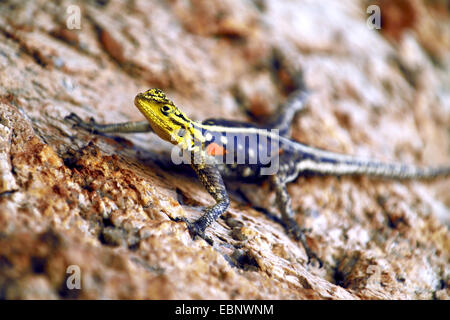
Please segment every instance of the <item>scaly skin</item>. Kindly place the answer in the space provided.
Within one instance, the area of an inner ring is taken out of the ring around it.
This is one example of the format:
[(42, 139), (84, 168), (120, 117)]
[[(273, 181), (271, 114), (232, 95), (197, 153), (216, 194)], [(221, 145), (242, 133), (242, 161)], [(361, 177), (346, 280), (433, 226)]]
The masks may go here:
[[(297, 224), (291, 206), (291, 201), (285, 185), (304, 172), (331, 175), (368, 175), (386, 178), (405, 179), (422, 179), (450, 175), (450, 167), (422, 168), (400, 164), (386, 163), (339, 154), (311, 147), (289, 139), (287, 135), (295, 113), (303, 109), (307, 93), (303, 90), (298, 90), (293, 93), (270, 126), (263, 128), (247, 123), (218, 119), (210, 119), (199, 122), (189, 119), (160, 89), (151, 89), (137, 95), (134, 102), (136, 106), (146, 118), (148, 122), (135, 122), (101, 125), (94, 121), (84, 122), (73, 113), (68, 117), (78, 125), (92, 132), (154, 132), (162, 139), (180, 147), (184, 151), (190, 153), (191, 165), (197, 174), (200, 181), (215, 200), (215, 204), (205, 209), (203, 214), (198, 220), (191, 222), (183, 218), (177, 220), (186, 222), (192, 237), (199, 236), (209, 241), (205, 235), (205, 229), (226, 211), (230, 202), (222, 177), (248, 182), (254, 182), (267, 179), (273, 184), (276, 195), (276, 202), (287, 232), (303, 244), (309, 261), (314, 258), (322, 265), (321, 261), (312, 250), (308, 247), (303, 230)], [(272, 167), (276, 160), (276, 171), (263, 171)], [(269, 155), (268, 159), (263, 157), (264, 153)], [(254, 143), (247, 142), (247, 138)]]

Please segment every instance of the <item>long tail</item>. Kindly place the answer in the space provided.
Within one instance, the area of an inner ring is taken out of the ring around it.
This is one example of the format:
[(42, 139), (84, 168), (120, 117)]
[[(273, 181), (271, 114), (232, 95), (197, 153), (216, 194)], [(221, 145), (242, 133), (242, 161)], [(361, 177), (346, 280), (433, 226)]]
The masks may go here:
[(441, 177), (450, 176), (450, 165), (434, 167), (422, 167), (397, 163), (390, 163), (346, 155), (315, 148), (299, 143), (295, 143), (293, 147), (298, 156), (296, 170), (296, 172), (303, 172), (307, 171), (320, 174), (329, 175), (367, 175), (387, 178), (400, 179), (429, 179), (437, 177)]
[(440, 167), (420, 167), (409, 165), (371, 161), (352, 160), (342, 161), (337, 161), (333, 159), (321, 158), (319, 161), (310, 159), (305, 159), (299, 162), (298, 171), (309, 171), (321, 174), (330, 175), (367, 175), (386, 178), (401, 179), (429, 179), (439, 177), (450, 176), (450, 166)]

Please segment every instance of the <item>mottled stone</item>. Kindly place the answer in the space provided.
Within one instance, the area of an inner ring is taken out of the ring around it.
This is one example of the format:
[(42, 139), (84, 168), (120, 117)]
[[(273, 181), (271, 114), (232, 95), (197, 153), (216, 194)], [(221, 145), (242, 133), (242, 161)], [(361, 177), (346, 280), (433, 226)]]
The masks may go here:
[[(262, 119), (275, 110), (293, 88), (293, 71), (301, 71), (311, 94), (307, 111), (295, 119), (292, 132), (294, 139), (333, 151), (426, 165), (449, 163), (450, 94), (449, 13), (438, 8), (440, 2), (377, 1), (390, 23), (380, 32), (367, 28), (366, 1), (193, 1), (110, 1), (101, 6), (89, 1), (81, 2), (81, 29), (69, 30), (66, 26), (66, 7), (73, 2), (23, 1), (0, 2), (0, 299), (449, 299), (450, 221), (449, 179), (432, 182), (401, 182), (362, 178), (302, 177), (288, 186), (297, 221), (311, 232), (306, 233), (308, 243), (325, 263), (323, 268), (308, 263), (303, 247), (289, 237), (274, 219), (240, 201), (240, 196), (233, 196), (228, 213), (206, 232), (215, 244), (192, 240), (184, 224), (173, 221), (176, 217), (197, 218), (201, 213), (193, 206), (208, 206), (213, 201), (187, 168), (171, 166), (169, 146), (153, 135), (95, 135), (73, 127), (63, 119), (71, 112), (101, 122), (117, 122), (144, 119), (133, 105), (134, 95), (151, 87), (161, 87), (191, 118), (223, 117), (245, 121), (248, 109)], [(243, 195), (276, 215), (273, 193), (267, 184), (240, 187)], [(396, 25), (394, 15), (402, 15)]]

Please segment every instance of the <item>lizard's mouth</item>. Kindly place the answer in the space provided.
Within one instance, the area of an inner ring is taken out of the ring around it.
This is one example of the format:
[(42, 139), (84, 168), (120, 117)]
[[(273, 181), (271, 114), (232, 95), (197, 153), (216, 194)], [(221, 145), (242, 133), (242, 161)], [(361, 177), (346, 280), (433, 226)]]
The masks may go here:
[(150, 123), (154, 122), (158, 122), (156, 113), (155, 113), (151, 104), (147, 102), (145, 96), (141, 93), (139, 93), (135, 98), (134, 103), (135, 105), (143, 115), (147, 118)]
[(146, 97), (141, 93), (136, 96), (134, 101), (135, 105), (148, 121), (153, 130), (158, 136), (167, 141), (173, 142), (171, 141), (171, 137), (170, 133), (171, 129), (164, 121), (154, 110), (152, 105), (146, 101)]
[(136, 95), (134, 101), (135, 106), (143, 113), (148, 110), (144, 107), (143, 102), (145, 99), (142, 93), (140, 93)]

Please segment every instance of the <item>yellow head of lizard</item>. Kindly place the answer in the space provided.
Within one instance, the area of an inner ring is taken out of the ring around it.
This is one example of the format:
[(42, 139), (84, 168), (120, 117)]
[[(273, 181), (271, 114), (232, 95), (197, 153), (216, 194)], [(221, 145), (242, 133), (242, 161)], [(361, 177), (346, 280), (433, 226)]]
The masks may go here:
[(159, 137), (176, 145), (179, 145), (183, 148), (189, 148), (193, 146), (194, 138), (202, 140), (201, 133), (194, 128), (193, 121), (188, 118), (182, 111), (178, 109), (172, 101), (168, 99), (163, 91), (155, 88), (156, 89), (150, 89), (143, 93), (139, 93), (135, 98), (135, 105), (148, 120), (153, 130)]

